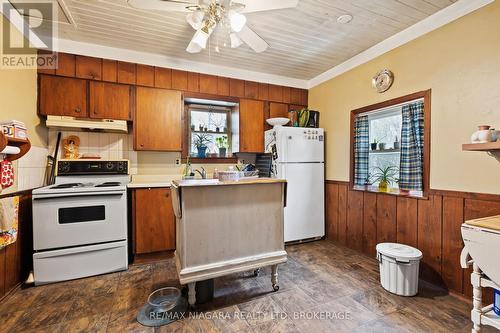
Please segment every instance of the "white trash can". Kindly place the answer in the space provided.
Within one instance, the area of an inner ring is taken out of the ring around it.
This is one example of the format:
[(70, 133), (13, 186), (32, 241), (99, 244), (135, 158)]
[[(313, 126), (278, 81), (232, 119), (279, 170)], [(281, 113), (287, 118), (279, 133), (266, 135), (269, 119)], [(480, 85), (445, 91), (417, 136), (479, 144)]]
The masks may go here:
[(396, 243), (381, 243), (376, 246), (377, 254), (377, 259), (379, 260), (380, 278), (383, 288), (392, 293), (403, 296), (413, 296), (417, 294), (418, 289), (419, 264), (423, 253), (419, 250), (410, 246)]

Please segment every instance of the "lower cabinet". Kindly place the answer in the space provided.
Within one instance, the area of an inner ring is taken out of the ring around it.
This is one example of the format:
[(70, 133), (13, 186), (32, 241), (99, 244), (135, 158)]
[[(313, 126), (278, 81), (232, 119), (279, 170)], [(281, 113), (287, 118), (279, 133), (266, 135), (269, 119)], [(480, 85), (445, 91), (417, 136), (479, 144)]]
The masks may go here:
[(143, 189), (133, 189), (132, 195), (133, 237), (134, 254), (145, 254), (171, 250), (175, 250), (175, 218), (172, 205), (171, 196), (171, 192), (169, 188), (145, 188)]

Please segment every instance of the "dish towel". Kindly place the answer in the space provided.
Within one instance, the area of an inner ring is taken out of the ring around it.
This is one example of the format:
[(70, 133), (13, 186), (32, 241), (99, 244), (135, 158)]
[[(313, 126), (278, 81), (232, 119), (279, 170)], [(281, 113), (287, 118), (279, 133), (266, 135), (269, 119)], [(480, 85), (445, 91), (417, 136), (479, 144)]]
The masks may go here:
[(15, 196), (2, 199), (0, 199), (0, 249), (12, 244), (17, 240), (18, 228), (18, 220), (19, 200), (19, 196)]

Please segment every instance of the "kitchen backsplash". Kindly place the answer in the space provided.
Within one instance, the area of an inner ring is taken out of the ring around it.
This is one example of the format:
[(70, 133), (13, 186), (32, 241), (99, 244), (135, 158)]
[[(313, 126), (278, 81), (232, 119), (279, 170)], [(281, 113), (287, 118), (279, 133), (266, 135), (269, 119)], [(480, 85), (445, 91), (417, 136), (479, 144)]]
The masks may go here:
[[(133, 150), (133, 134), (119, 133), (90, 132), (76, 131), (61, 131), (61, 141), (65, 138), (71, 135), (75, 135), (80, 138), (79, 155), (86, 154), (97, 155), (101, 157), (101, 159), (126, 159), (130, 161), (130, 174), (137, 174), (138, 166), (138, 153)], [(54, 129), (49, 129), (49, 138), (48, 142), (50, 155), (54, 153), (57, 137), (58, 130)], [(58, 158), (63, 158), (63, 150), (60, 145)]]
[[(184, 165), (177, 165), (176, 161), (181, 159), (181, 154), (174, 152), (138, 152), (133, 150), (133, 137), (132, 133), (122, 133), (87, 132), (79, 131), (61, 131), (62, 135), (61, 140), (71, 135), (77, 135), (80, 139), (79, 154), (87, 154), (98, 155), (103, 159), (128, 159), (130, 162), (130, 172), (132, 175), (137, 174), (162, 175), (181, 175), (184, 169)], [(210, 175), (214, 169), (225, 170), (232, 164), (195, 164), (192, 169), (198, 169), (203, 166)], [(56, 143), (58, 130), (49, 128), (48, 149), (48, 153), (53, 155)], [(246, 163), (251, 162), (251, 157), (244, 157)], [(62, 158), (63, 154), (61, 146), (59, 152), (59, 158)]]

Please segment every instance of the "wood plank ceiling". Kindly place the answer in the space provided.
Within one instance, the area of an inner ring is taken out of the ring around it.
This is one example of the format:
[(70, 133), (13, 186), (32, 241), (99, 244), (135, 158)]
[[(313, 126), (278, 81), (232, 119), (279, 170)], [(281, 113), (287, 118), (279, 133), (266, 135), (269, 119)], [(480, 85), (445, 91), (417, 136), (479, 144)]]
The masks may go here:
[[(75, 21), (75, 25), (59, 24), (59, 37), (66, 39), (146, 52), (199, 62), (209, 63), (308, 80), (337, 65), (383, 40), (452, 4), (454, 0), (300, 0), (297, 8), (247, 14), (248, 24), (271, 45), (270, 49), (258, 55), (245, 45), (237, 49), (223, 47), (225, 34), (221, 32), (212, 39), (210, 49), (194, 55), (187, 53), (185, 49), (194, 32), (185, 20), (185, 13), (172, 13), (139, 10), (129, 7), (125, 0), (59, 0), (65, 3), (69, 12)], [(337, 24), (336, 19), (343, 14), (351, 14), (354, 18), (351, 23), (345, 25)], [(215, 52), (215, 45), (219, 45), (220, 53)]]

